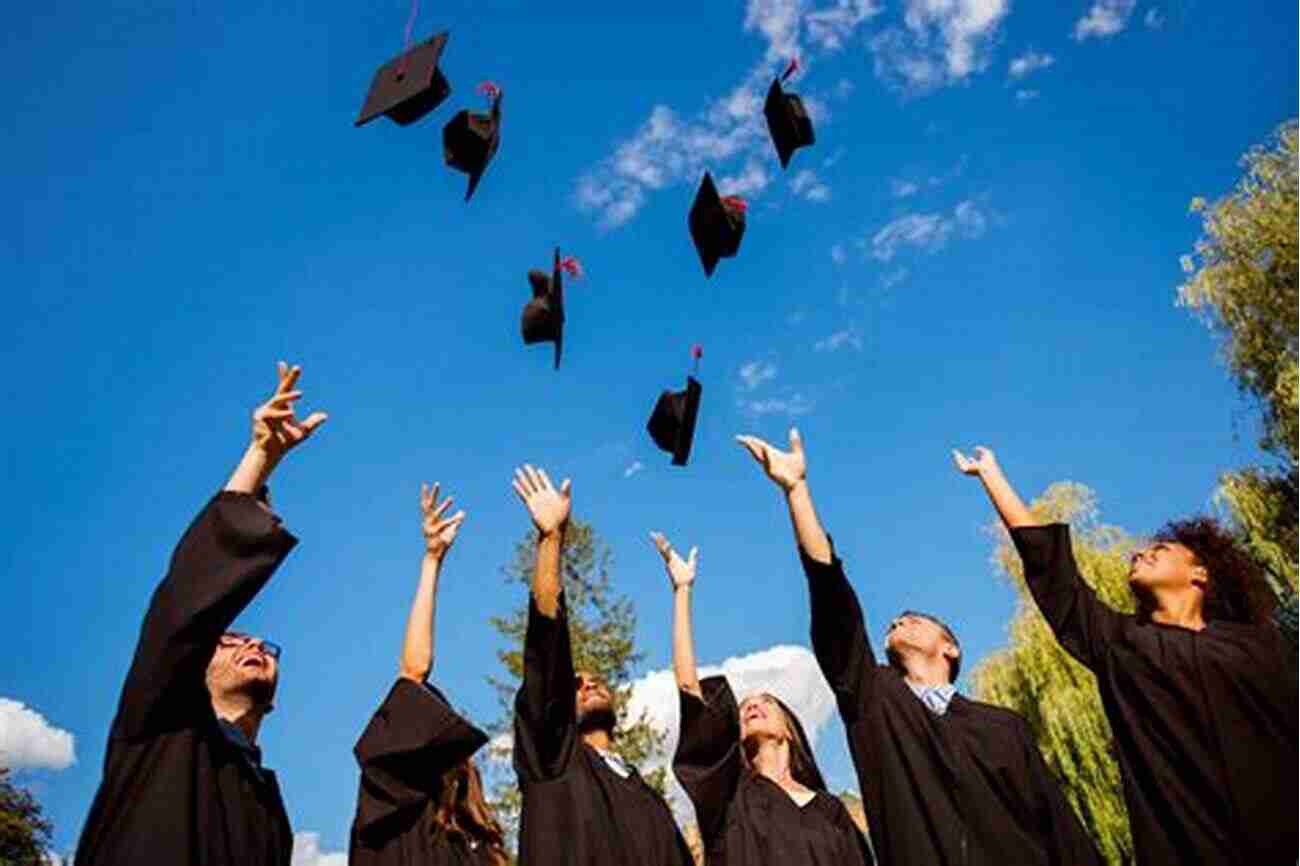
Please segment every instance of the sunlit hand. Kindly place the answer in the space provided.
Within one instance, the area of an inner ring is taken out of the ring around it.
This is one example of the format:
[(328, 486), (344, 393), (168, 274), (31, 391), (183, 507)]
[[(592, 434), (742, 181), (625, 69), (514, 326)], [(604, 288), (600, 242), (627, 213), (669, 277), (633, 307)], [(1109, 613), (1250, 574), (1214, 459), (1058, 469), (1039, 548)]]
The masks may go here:
[(789, 434), (790, 450), (786, 452), (778, 449), (763, 440), (753, 436), (736, 436), (737, 440), (764, 469), (766, 475), (788, 493), (806, 478), (806, 462), (802, 440), (797, 429), (792, 428)]
[(512, 485), (527, 508), (537, 529), (544, 534), (553, 534), (567, 523), (571, 510), (571, 484), (567, 478), (557, 491), (543, 470), (526, 465), (516, 469)]
[(964, 474), (969, 475), (980, 476), (998, 469), (998, 465), (995, 456), (992, 451), (983, 446), (977, 446), (973, 452), (973, 457), (967, 457), (955, 448), (952, 453), (957, 468)]
[(687, 559), (683, 560), (661, 533), (651, 532), (650, 537), (664, 560), (669, 578), (674, 589), (691, 586), (695, 580), (698, 551), (698, 547), (692, 547), (688, 555)]
[(422, 529), (428, 554), (440, 558), (450, 549), (466, 516), (462, 509), (449, 517), (444, 516), (454, 500), (449, 496), (438, 503), (439, 484), (435, 483), (431, 487), (427, 484), (421, 483), (421, 509), (423, 514)]
[(301, 367), (278, 362), (279, 381), (273, 396), (253, 412), (252, 445), (263, 453), (270, 464), (274, 465), (290, 450), (311, 436), (313, 432), (325, 422), (328, 416), (323, 412), (315, 412), (300, 422), (295, 417), (294, 402), (302, 396), (302, 392), (294, 389), (301, 374)]

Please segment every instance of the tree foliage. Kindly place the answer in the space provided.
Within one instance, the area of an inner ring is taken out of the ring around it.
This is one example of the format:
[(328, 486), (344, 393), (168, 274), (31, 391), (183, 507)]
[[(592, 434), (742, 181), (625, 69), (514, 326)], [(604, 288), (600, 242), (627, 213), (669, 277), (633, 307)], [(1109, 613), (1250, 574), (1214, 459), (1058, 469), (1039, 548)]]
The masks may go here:
[[(985, 658), (970, 675), (977, 698), (1009, 708), (1027, 718), (1048, 766), (1061, 782), (1067, 797), (1093, 836), (1107, 862), (1116, 866), (1131, 860), (1133, 850), (1118, 768), (1112, 754), (1112, 737), (1093, 674), (1062, 650), (1028, 593), (1020, 560), (1000, 524), (994, 562), (1020, 595), (1017, 611), (1009, 626), (1009, 645)], [(1070, 523), (1075, 554), (1081, 573), (1103, 602), (1117, 609), (1132, 612), (1134, 604), (1127, 582), (1128, 560), (1136, 541), (1119, 529), (1101, 524), (1093, 493), (1082, 485), (1066, 482), (1053, 484), (1030, 508), (1041, 521)]]
[[(610, 579), (613, 554), (591, 525), (573, 518), (568, 527), (561, 562), (561, 568), (575, 669), (594, 672), (604, 677), (613, 692), (618, 721), (614, 750), (629, 763), (638, 766), (665, 746), (665, 734), (653, 727), (644, 715), (631, 719), (628, 708), (635, 669), (643, 659), (634, 642), (636, 619), (632, 600), (615, 592)], [(490, 624), (507, 640), (508, 649), (497, 652), (506, 674), (487, 678), (498, 694), (503, 715), (494, 728), (498, 735), (512, 731), (514, 700), (523, 673), (523, 648), (536, 548), (536, 536), (530, 531), (517, 544), (512, 562), (502, 570), (507, 583), (519, 587), (521, 603), (507, 616), (489, 617)], [(501, 780), (494, 790), (494, 804), (507, 828), (516, 829), (521, 798), (512, 778)], [(646, 781), (664, 795), (667, 787), (667, 771), (662, 767), (645, 774)]]
[(47, 862), (45, 854), (50, 845), (53, 828), (52, 823), (44, 817), (42, 807), (28, 791), (15, 785), (9, 777), (9, 769), (0, 766), (0, 866), (42, 866)]

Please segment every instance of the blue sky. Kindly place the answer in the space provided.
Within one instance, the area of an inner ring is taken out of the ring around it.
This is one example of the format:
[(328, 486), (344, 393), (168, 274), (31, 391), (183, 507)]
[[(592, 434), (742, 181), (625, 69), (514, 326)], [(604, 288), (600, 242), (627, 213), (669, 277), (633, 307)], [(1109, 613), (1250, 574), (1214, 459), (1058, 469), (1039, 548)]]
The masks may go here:
[[(391, 680), (420, 555), (418, 482), (437, 478), (470, 514), (447, 565), (440, 602), (436, 680), (480, 720), (495, 719), (496, 638), (484, 620), (521, 601), (499, 574), (528, 521), (509, 486), (510, 467), (527, 460), (574, 480), (576, 508), (613, 546), (617, 584), (636, 601), (647, 674), (669, 665), (667, 585), (646, 531), (702, 547), (697, 619), (700, 658), (712, 664), (807, 640), (806, 598), (778, 495), (730, 438), (745, 431), (780, 440), (795, 422), (809, 447), (813, 491), (863, 600), (874, 633), (904, 605), (946, 615), (972, 661), (1001, 644), (1014, 599), (991, 572), (983, 494), (950, 467), (949, 448), (988, 443), (1027, 495), (1063, 478), (1092, 485), (1107, 519), (1138, 532), (1209, 505), (1218, 472), (1256, 460), (1254, 419), (1225, 376), (1208, 330), (1174, 303), (1180, 268), (1199, 231), (1188, 200), (1224, 193), (1239, 175), (1238, 156), (1297, 110), (1295, 6), (1076, 0), (1060, 3), (785, 0), (645, 7), (587, 3), (562, 7), (484, 0), (423, 5), (415, 33), (452, 30), (443, 65), (454, 93), (433, 115), (415, 126), (351, 126), (374, 69), (400, 49), (407, 4), (168, 4), (108, 3), (51, 3), (16, 11), (0, 40), (7, 124), (0, 267), (8, 311), (0, 344), (9, 413), (2, 440), (8, 481), (0, 570), (10, 632), (0, 683), (7, 739), (51, 737), (16, 701), (75, 738), (75, 764), (23, 771), (56, 822), (57, 849), (72, 847), (98, 780), (106, 731), (147, 599), (182, 528), (231, 470), (281, 357), (304, 365), (305, 407), (329, 410), (328, 426), (275, 477), (276, 505), (302, 543), (242, 621), (286, 645), (280, 700), (262, 742), (283, 781), (293, 823), (326, 852), (344, 848), (356, 790), (350, 746)], [(503, 144), (470, 205), (462, 204), (465, 178), (441, 165), (440, 128), (489, 77), (505, 89)], [(588, 278), (569, 287), (564, 369), (552, 371), (549, 347), (522, 347), (517, 325), (530, 267), (545, 266), (555, 243), (583, 260)], [(751, 202), (743, 248), (706, 281), (686, 233), (686, 212), (703, 169)], [(704, 404), (690, 467), (674, 468), (643, 431), (658, 391), (683, 384), (693, 342), (703, 343)], [(794, 51), (807, 67), (792, 86), (814, 106), (818, 140), (782, 172), (762, 132), (759, 96)], [(841, 730), (830, 722), (818, 743), (834, 782), (853, 784)]]

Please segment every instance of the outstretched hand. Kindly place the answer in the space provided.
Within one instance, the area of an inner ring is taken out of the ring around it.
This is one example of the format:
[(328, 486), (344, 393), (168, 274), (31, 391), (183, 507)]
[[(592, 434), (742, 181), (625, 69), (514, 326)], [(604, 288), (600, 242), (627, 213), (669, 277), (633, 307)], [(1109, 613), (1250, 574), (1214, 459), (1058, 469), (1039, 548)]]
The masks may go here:
[(277, 463), (287, 452), (311, 436), (327, 419), (327, 413), (316, 411), (300, 422), (296, 417), (294, 404), (303, 394), (295, 388), (302, 371), (297, 365), (291, 367), (283, 362), (278, 362), (278, 385), (272, 397), (253, 412), (252, 441), (253, 447), (261, 451), (271, 464)]
[(450, 495), (439, 503), (437, 499), (440, 486), (435, 482), (432, 487), (422, 482), (421, 489), (422, 530), (428, 554), (441, 558), (451, 547), (466, 516), (462, 509), (449, 517), (444, 516), (454, 500)]
[(663, 535), (657, 532), (652, 532), (649, 536), (664, 560), (668, 575), (673, 588), (677, 589), (691, 586), (695, 581), (698, 551), (698, 547), (692, 547), (688, 555), (687, 559), (683, 560)]
[(566, 478), (557, 491), (544, 471), (528, 465), (516, 469), (512, 485), (529, 512), (535, 526), (542, 533), (547, 535), (555, 533), (567, 524), (571, 510), (571, 483)]
[(996, 470), (998, 466), (994, 452), (983, 446), (977, 446), (973, 452), (973, 457), (964, 456), (958, 449), (953, 449), (952, 453), (956, 466), (962, 473), (967, 475), (982, 476), (986, 473)]
[(753, 436), (743, 435), (735, 438), (763, 468), (768, 477), (779, 485), (784, 491), (789, 492), (805, 479), (807, 470), (804, 449), (798, 429), (791, 428), (789, 435), (790, 451), (782, 451), (763, 440)]

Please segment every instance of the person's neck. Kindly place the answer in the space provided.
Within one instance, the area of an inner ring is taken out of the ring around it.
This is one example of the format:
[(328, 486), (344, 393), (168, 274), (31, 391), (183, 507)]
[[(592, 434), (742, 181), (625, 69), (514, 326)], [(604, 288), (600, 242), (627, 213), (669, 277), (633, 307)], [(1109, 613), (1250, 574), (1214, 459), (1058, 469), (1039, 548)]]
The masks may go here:
[(613, 748), (613, 739), (609, 731), (602, 729), (596, 729), (587, 731), (582, 734), (582, 739), (584, 743), (602, 752), (611, 752)]
[(794, 782), (790, 767), (790, 749), (788, 741), (770, 737), (764, 737), (759, 740), (757, 751), (751, 755), (751, 764), (757, 772), (783, 787), (787, 787)]
[(905, 652), (901, 653), (904, 670), (904, 678), (912, 684), (923, 687), (939, 687), (949, 685), (949, 664), (946, 658), (941, 655), (937, 656), (926, 656)]
[(230, 723), (238, 728), (251, 745), (255, 745), (263, 717), (263, 711), (253, 705), (251, 701), (243, 697), (212, 697), (212, 707), (217, 717)]
[(1154, 603), (1149, 619), (1156, 624), (1176, 626), (1195, 631), (1203, 630), (1206, 624), (1203, 616), (1202, 595), (1200, 590), (1194, 588), (1161, 592), (1157, 590), (1151, 593), (1151, 598)]

